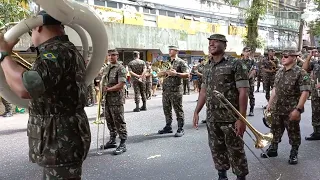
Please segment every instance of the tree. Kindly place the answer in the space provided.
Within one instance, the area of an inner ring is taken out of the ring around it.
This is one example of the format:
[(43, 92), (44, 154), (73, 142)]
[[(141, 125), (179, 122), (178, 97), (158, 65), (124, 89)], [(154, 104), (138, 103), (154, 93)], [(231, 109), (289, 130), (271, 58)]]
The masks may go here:
[(3, 0), (0, 4), (0, 27), (6, 26), (6, 24), (19, 21), (25, 18), (30, 15), (30, 11), (22, 7), (21, 3), (28, 3), (28, 0)]
[[(320, 36), (320, 18), (317, 18), (317, 19), (312, 22), (311, 22), (308, 24), (310, 33), (315, 36)], [(320, 11), (320, 0), (315, 0), (313, 1), (317, 6), (316, 11)]]
[[(254, 51), (258, 48), (262, 48), (263, 44), (262, 40), (259, 38), (258, 29), (258, 20), (264, 16), (266, 14), (268, 1), (266, 0), (252, 0), (252, 3), (250, 7), (246, 10), (245, 17), (245, 21), (248, 29), (247, 34), (244, 38), (243, 43), (244, 45), (252, 48), (252, 51)], [(240, 1), (241, 0), (224, 0), (226, 4), (234, 6), (238, 6)], [(201, 3), (206, 3), (209, 5), (214, 3), (214, 0), (200, 0)]]

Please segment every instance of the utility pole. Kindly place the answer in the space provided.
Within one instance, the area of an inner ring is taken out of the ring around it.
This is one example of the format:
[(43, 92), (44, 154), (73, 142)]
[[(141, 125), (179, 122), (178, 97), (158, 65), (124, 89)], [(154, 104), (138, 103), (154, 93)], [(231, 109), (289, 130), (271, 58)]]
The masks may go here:
[[(303, 42), (303, 35), (305, 22), (301, 17), (300, 19), (299, 34), (298, 49), (300, 51), (302, 50)], [(307, 3), (306, 0), (300, 0), (299, 6), (301, 14), (302, 16), (302, 14), (306, 8)]]

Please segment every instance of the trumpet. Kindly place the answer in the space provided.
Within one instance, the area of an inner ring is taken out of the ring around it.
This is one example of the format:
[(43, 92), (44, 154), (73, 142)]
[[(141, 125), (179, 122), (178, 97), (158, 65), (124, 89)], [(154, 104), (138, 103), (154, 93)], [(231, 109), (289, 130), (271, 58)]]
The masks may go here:
[(273, 134), (271, 133), (263, 134), (261, 133), (250, 124), (248, 120), (244, 117), (242, 115), (224, 96), (223, 94), (218, 91), (215, 90), (213, 91), (214, 95), (225, 108), (232, 114), (235, 119), (239, 119), (235, 116), (234, 117), (234, 113), (239, 117), (241, 121), (243, 121), (246, 125), (251, 131), (254, 135), (256, 139), (255, 142), (255, 148), (260, 149), (261, 149), (267, 146), (271, 142), (273, 138)]
[[(96, 120), (92, 123), (95, 124), (98, 126), (97, 129), (97, 146), (96, 153), (99, 155), (103, 154), (102, 153), (101, 149), (102, 150), (104, 149), (105, 139), (105, 122), (101, 120), (101, 111), (103, 96), (106, 94), (104, 93), (103, 92), (103, 86), (106, 80), (106, 75), (103, 75), (100, 82), (99, 87), (100, 88), (98, 96), (98, 100), (97, 115)], [(103, 144), (99, 147), (99, 141), (100, 129), (100, 125), (103, 125), (103, 140), (102, 138)]]

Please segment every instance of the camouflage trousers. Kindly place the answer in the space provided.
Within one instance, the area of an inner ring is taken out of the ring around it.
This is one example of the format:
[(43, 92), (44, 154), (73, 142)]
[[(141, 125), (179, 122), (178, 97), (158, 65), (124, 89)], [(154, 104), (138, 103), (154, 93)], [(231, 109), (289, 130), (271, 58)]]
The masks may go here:
[(152, 82), (148, 82), (147, 80), (146, 85), (146, 98), (150, 98), (152, 94), (151, 92), (152, 88)]
[(177, 119), (178, 123), (178, 127), (181, 127), (181, 129), (184, 125), (184, 113), (183, 109), (182, 100), (183, 96), (181, 92), (176, 92), (164, 91), (162, 95), (163, 95), (162, 99), (164, 115), (165, 115), (166, 123), (167, 126), (171, 126), (173, 120), (172, 113), (172, 108), (174, 109)]
[(189, 93), (190, 93), (190, 87), (189, 78), (185, 79), (183, 79), (183, 90), (184, 94)]
[(263, 75), (259, 74), (257, 76), (257, 91), (259, 91), (261, 82), (264, 82), (262, 80), (262, 76)]
[(124, 118), (124, 106), (122, 105), (109, 106), (106, 104), (104, 109), (107, 126), (109, 130), (110, 134), (110, 137), (116, 137), (118, 133), (119, 134), (119, 138), (122, 139), (126, 140), (127, 138), (127, 133), (126, 124)]
[(270, 93), (273, 87), (275, 78), (275, 75), (264, 74), (263, 77), (263, 84), (265, 92), (265, 96), (268, 101), (269, 101), (270, 97)]
[(249, 91), (248, 94), (249, 94), (249, 98), (250, 108), (254, 108), (255, 104), (254, 89), (254, 85), (251, 85), (249, 89), (247, 90)]
[(134, 97), (135, 103), (138, 104), (140, 103), (140, 96), (141, 94), (141, 98), (144, 103), (146, 100), (146, 84), (145, 82), (141, 82), (134, 80), (136, 81), (133, 81)]
[(88, 91), (86, 92), (88, 92), (87, 97), (87, 104), (95, 104), (96, 94), (95, 88), (94, 84), (90, 84), (88, 87)]
[(43, 171), (43, 180), (64, 180), (68, 179), (77, 180), (81, 180), (82, 170), (82, 164), (78, 164), (80, 165), (68, 166), (59, 167), (51, 168), (44, 168)]
[(5, 108), (5, 113), (10, 112), (12, 112), (12, 104), (3, 98), (1, 98), (1, 100)]
[(272, 114), (272, 116), (271, 133), (273, 133), (273, 137), (274, 136), (271, 144), (275, 150), (276, 148), (277, 150), (278, 145), (281, 141), (283, 134), (286, 128), (288, 134), (289, 140), (289, 144), (292, 146), (299, 147), (301, 143), (301, 137), (300, 128), (300, 124), (299, 126), (300, 121), (290, 121), (288, 115), (284, 115)]
[(229, 123), (211, 122), (207, 121), (207, 125), (209, 145), (212, 155), (216, 170), (229, 170), (231, 165), (233, 173), (238, 176), (245, 176), (249, 173), (247, 160), (244, 148), (244, 143), (241, 137), (237, 136), (234, 131), (235, 125)]
[(311, 97), (312, 116), (312, 125), (314, 128), (316, 132), (317, 130), (320, 134), (320, 97), (318, 97), (317, 93), (313, 93)]

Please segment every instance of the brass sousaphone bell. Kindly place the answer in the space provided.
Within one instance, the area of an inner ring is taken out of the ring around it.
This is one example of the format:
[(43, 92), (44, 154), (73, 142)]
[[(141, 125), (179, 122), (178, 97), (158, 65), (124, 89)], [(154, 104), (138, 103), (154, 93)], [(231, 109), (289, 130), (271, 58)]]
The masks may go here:
[(269, 128), (271, 128), (272, 121), (272, 117), (271, 114), (272, 116), (271, 112), (266, 109), (265, 108), (263, 112), (264, 116), (263, 119), (262, 119), (265, 126)]

